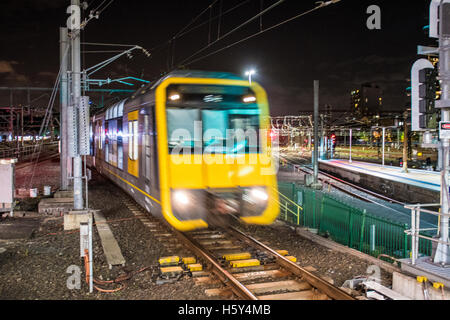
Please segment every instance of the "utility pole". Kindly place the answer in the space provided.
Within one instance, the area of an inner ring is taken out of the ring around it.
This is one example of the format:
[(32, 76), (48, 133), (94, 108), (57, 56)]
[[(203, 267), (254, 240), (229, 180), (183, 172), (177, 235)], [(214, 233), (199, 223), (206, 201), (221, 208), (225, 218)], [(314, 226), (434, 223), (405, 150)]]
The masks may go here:
[[(78, 113), (80, 108), (81, 90), (81, 68), (80, 45), (80, 36), (81, 34), (80, 23), (72, 30), (71, 42), (72, 76), (72, 98), (73, 114), (78, 115), (73, 118), (78, 120), (75, 122), (76, 134), (79, 128)], [(82, 159), (77, 146), (77, 151), (73, 159), (74, 196), (74, 210), (84, 210), (83, 197), (82, 165)], [(80, 7), (80, 0), (71, 0), (72, 5)], [(82, 19), (78, 19), (79, 22)], [(78, 141), (78, 136), (76, 140)], [(79, 12), (75, 14), (79, 14)]]
[(67, 112), (69, 96), (68, 93), (68, 65), (69, 57), (68, 50), (70, 46), (68, 36), (68, 28), (60, 28), (60, 58), (61, 62), (60, 105), (60, 151), (61, 149), (60, 158), (61, 190), (68, 191), (69, 183), (68, 178), (69, 168), (69, 164), (71, 168), (72, 161), (69, 162), (68, 152), (67, 129)]
[(312, 187), (312, 188), (316, 189), (320, 189), (323, 187), (322, 186), (318, 181), (319, 162), (318, 161), (319, 156), (318, 147), (319, 136), (318, 132), (319, 118), (319, 81), (315, 79), (314, 84), (314, 153), (313, 157), (314, 177), (314, 181)]
[(353, 131), (354, 130), (350, 129), (349, 140), (350, 144), (349, 145), (349, 163), (352, 163), (352, 145), (353, 135)]
[(382, 166), (385, 166), (385, 139), (386, 129), (384, 126), (382, 129)]
[(408, 112), (405, 112), (404, 115), (404, 133), (403, 152), (403, 167), (402, 172), (407, 173), (408, 173), (408, 162), (407, 164), (408, 158), (408, 127), (407, 122), (408, 116)]

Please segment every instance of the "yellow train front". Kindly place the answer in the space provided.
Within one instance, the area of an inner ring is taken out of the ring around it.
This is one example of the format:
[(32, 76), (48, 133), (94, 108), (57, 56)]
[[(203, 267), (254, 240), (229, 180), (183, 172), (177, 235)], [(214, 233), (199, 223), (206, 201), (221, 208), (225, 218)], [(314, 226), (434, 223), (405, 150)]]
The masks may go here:
[(97, 170), (108, 177), (126, 191), (138, 202), (156, 217), (162, 215), (175, 229), (187, 231), (222, 223), (223, 217), (233, 214), (248, 224), (271, 224), (279, 214), (278, 197), (275, 164), (271, 158), (269, 127), (269, 109), (266, 93), (258, 84), (249, 82), (231, 74), (194, 71), (177, 71), (169, 74), (156, 83), (140, 89), (130, 98), (113, 105), (105, 111), (92, 117), (92, 161)]

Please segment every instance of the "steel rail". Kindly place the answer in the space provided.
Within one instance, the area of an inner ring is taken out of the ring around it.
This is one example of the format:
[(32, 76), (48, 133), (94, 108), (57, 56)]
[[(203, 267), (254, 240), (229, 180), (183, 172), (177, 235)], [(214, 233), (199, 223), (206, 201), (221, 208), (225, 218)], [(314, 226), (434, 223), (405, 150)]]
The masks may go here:
[(212, 267), (212, 271), (222, 282), (230, 287), (235, 294), (242, 298), (246, 300), (258, 300), (258, 298), (249, 290), (236, 279), (231, 273), (226, 270), (218, 263), (215, 260), (210, 252), (204, 249), (202, 249), (198, 242), (193, 239), (185, 234), (177, 230), (172, 227), (170, 227), (175, 235), (195, 253), (200, 257), (206, 260), (207, 263)]
[(239, 230), (233, 227), (229, 227), (228, 229), (230, 233), (231, 233), (243, 241), (253, 246), (256, 246), (265, 251), (268, 252), (275, 257), (278, 264), (284, 268), (291, 272), (295, 275), (299, 276), (311, 285), (320, 291), (325, 294), (330, 298), (336, 300), (357, 300), (340, 289), (334, 286), (322, 279), (314, 275), (298, 265), (293, 262), (289, 260), (264, 244), (253, 238), (245, 234)]

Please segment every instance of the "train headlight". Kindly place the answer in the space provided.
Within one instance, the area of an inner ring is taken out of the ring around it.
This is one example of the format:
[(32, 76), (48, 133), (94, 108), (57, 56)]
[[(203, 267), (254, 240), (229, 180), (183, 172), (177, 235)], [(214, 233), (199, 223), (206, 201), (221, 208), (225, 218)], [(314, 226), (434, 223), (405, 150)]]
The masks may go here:
[(263, 187), (256, 187), (252, 188), (248, 188), (244, 189), (244, 192), (242, 197), (241, 216), (258, 216), (262, 214), (267, 207), (269, 203), (269, 196), (268, 189)]
[(177, 204), (182, 205), (187, 205), (191, 202), (190, 201), (189, 197), (187, 193), (183, 191), (178, 191), (174, 193), (174, 200), (175, 200)]
[(267, 201), (269, 197), (266, 191), (261, 189), (252, 189), (250, 193), (252, 197), (252, 198), (257, 199), (263, 201)]
[(265, 188), (251, 188), (246, 190), (243, 197), (244, 201), (255, 204), (259, 204), (267, 202), (269, 198), (269, 196)]
[(243, 102), (246, 103), (252, 103), (257, 101), (256, 97), (254, 96), (247, 96), (243, 98)]

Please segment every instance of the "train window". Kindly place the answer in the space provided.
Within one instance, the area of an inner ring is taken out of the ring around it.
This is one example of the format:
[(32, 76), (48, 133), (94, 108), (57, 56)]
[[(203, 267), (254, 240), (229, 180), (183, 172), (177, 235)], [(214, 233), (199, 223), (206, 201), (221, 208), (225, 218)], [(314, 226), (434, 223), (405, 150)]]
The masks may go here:
[(174, 108), (167, 108), (168, 143), (170, 151), (176, 153), (189, 149), (190, 153), (199, 142), (201, 151), (203, 142), (203, 153), (232, 153), (236, 154), (249, 153), (260, 153), (259, 143), (260, 111), (257, 109), (228, 109), (222, 110), (200, 109)]
[(123, 117), (123, 112), (125, 101), (126, 100), (122, 101), (119, 105), (118, 110), (118, 117)]
[(122, 119), (118, 119), (117, 122), (117, 136), (118, 156), (118, 160), (117, 158), (118, 168), (122, 170), (123, 170), (123, 123)]
[(98, 122), (96, 128), (96, 137), (95, 137), (97, 141), (97, 148), (100, 150), (102, 150), (102, 146), (103, 132), (103, 128), (100, 124), (100, 122)]
[(109, 163), (109, 158), (110, 150), (109, 152), (110, 147), (109, 143), (109, 125), (108, 121), (105, 121), (105, 162)]
[(128, 122), (129, 142), (129, 158), (132, 160), (138, 160), (138, 137), (139, 139), (138, 132), (138, 121), (130, 121)]
[(171, 150), (175, 149), (194, 148), (195, 144), (195, 139), (198, 135), (195, 134), (195, 126), (198, 125), (201, 131), (201, 123), (200, 110), (196, 109), (167, 109), (167, 113), (168, 135), (169, 140), (168, 143)]

